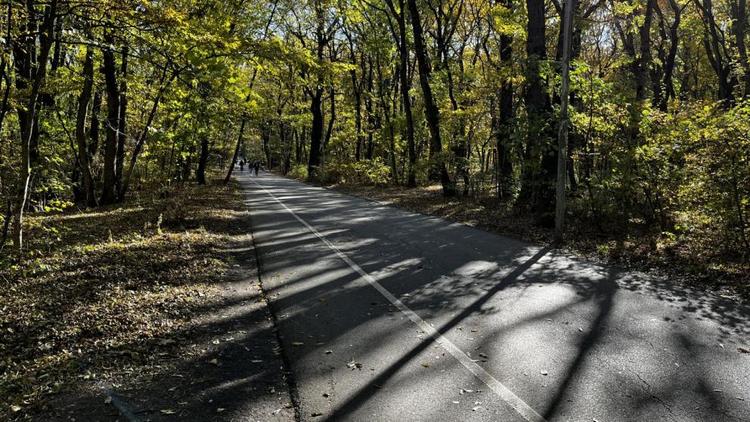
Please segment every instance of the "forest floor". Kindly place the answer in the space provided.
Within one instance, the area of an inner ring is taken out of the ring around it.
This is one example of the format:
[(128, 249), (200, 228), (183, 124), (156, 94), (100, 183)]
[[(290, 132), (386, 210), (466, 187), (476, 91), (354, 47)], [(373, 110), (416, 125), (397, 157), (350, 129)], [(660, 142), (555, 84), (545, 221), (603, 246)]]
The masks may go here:
[[(624, 268), (655, 272), (687, 285), (714, 290), (723, 294), (735, 295), (750, 301), (750, 263), (727, 259), (705, 250), (704, 246), (687, 242), (677, 242), (673, 239), (636, 231), (622, 235), (607, 232), (601, 227), (586, 221), (568, 221), (565, 249), (572, 253), (600, 263), (614, 264)], [(423, 214), (435, 216), (502, 235), (538, 244), (550, 244), (553, 240), (553, 230), (534, 224), (531, 214), (521, 214), (496, 198), (444, 197), (440, 185), (422, 186), (415, 188), (396, 186), (366, 186), (346, 184), (332, 184), (325, 187), (355, 196), (380, 202)]]
[[(29, 220), (29, 256), (23, 265), (0, 261), (0, 420), (113, 420), (132, 417), (153, 420), (174, 418), (202, 420), (239, 414), (256, 420), (292, 420), (294, 415), (272, 319), (259, 286), (248, 211), (236, 182), (229, 186), (187, 187), (143, 192), (122, 206), (31, 216)], [(253, 403), (238, 402), (252, 395)]]

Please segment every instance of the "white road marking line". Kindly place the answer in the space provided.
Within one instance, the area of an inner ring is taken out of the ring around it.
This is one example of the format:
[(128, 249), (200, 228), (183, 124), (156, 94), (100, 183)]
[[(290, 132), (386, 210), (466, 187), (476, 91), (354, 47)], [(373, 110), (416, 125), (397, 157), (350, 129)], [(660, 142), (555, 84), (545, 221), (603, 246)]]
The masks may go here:
[(495, 393), (523, 418), (530, 422), (547, 422), (544, 418), (525, 402), (475, 362), (465, 353), (415, 313), (351, 259), (312, 226), (300, 217), (291, 209), (263, 186), (251, 179), (251, 181), (279, 204), (335, 253), (340, 258), (405, 315), (423, 331), (427, 333), (469, 371)]

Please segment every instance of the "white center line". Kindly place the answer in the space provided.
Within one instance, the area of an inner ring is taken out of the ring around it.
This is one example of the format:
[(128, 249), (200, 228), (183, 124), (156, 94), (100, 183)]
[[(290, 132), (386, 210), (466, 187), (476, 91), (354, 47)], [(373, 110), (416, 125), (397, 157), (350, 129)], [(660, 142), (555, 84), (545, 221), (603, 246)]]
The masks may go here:
[(304, 220), (266, 188), (253, 180), (250, 180), (280, 205), (327, 246), (350, 267), (404, 314), (423, 331), (428, 334), (470, 372), (501, 398), (511, 408), (527, 421), (532, 422), (547, 422), (544, 418), (525, 402), (483, 368), (473, 361), (469, 356), (420, 317), (384, 287), (373, 277), (363, 269), (311, 225)]

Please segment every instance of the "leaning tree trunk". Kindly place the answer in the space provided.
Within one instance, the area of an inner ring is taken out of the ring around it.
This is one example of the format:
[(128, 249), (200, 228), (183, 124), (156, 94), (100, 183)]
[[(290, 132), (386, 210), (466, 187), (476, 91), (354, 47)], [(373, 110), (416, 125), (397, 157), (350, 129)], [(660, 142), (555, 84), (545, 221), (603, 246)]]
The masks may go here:
[(243, 136), (246, 124), (246, 119), (247, 118), (243, 117), (241, 123), (238, 137), (237, 141), (231, 162), (226, 177), (225, 175), (224, 184), (226, 185), (230, 180), (235, 166), (237, 162), (242, 145), (243, 141)]
[(449, 196), (455, 195), (455, 187), (451, 180), (447, 170), (443, 156), (440, 129), (440, 115), (429, 83), (431, 68), (426, 46), (424, 40), (419, 11), (415, 0), (408, 0), (408, 7), (411, 18), (415, 50), (420, 80), (425, 106), (425, 114), (430, 134), (430, 156), (432, 163), (430, 171), (430, 179), (434, 181), (440, 180), (444, 195)]

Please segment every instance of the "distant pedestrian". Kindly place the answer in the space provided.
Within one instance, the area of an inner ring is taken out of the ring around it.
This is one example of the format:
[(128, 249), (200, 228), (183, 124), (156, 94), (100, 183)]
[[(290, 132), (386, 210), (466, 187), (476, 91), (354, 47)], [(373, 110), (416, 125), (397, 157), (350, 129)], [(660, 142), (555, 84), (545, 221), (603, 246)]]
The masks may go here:
[(258, 176), (260, 167), (260, 161), (255, 161), (254, 166), (254, 168), (255, 176)]
[(240, 166), (240, 171), (242, 172), (244, 171), (245, 161), (243, 160), (241, 160), (239, 164)]

